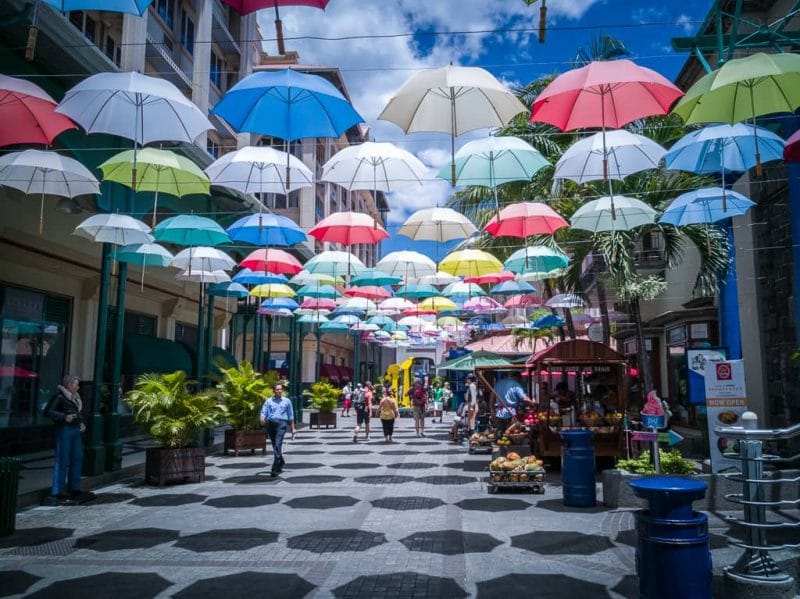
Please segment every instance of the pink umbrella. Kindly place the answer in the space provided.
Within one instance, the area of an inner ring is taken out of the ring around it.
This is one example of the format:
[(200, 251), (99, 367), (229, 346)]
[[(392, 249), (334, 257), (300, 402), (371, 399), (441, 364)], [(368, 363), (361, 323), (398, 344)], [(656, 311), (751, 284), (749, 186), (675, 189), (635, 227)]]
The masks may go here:
[(282, 23), (279, 13), (279, 6), (305, 6), (322, 9), (325, 9), (330, 0), (223, 0), (224, 3), (229, 5), (242, 15), (248, 14), (264, 8), (275, 8), (275, 22), (278, 51), (280, 55), (285, 55), (285, 51), (282, 27)]
[(320, 310), (335, 310), (337, 306), (334, 300), (327, 298), (316, 298), (308, 297), (303, 300), (300, 306), (301, 309)]
[(356, 286), (350, 288), (344, 292), (344, 295), (351, 297), (359, 297), (369, 299), (385, 299), (391, 297), (391, 293), (384, 288), (379, 286)]
[(560, 215), (547, 205), (536, 202), (520, 202), (508, 206), (499, 212), (496, 218), (492, 218), (483, 229), (495, 237), (504, 236), (523, 238), (533, 235), (547, 234), (552, 235), (556, 230), (570, 226)]
[(541, 305), (541, 300), (539, 296), (535, 294), (524, 294), (520, 295), (517, 295), (510, 298), (503, 304), (505, 308), (511, 309), (514, 308), (521, 308)]
[(303, 269), (302, 264), (294, 256), (283, 250), (268, 248), (261, 248), (250, 253), (245, 259), (240, 262), (239, 266), (249, 268), (255, 271), (265, 271), (277, 274), (296, 274)]
[(498, 272), (475, 276), (467, 277), (463, 281), (467, 283), (475, 283), (480, 285), (487, 284), (495, 284), (507, 281), (515, 280), (515, 274), (512, 272), (507, 270), (503, 270)]
[(789, 162), (800, 162), (800, 129), (787, 139), (783, 154), (784, 161)]
[(361, 243), (370, 244), (375, 244), (389, 236), (385, 229), (376, 222), (370, 215), (356, 212), (342, 212), (332, 214), (322, 220), (307, 233), (320, 241), (338, 243), (348, 246)]
[(463, 306), (464, 310), (472, 311), (476, 313), (485, 313), (483, 314), (504, 312), (507, 310), (503, 306), (496, 301), (486, 296), (470, 298)]
[(29, 81), (0, 74), (0, 121), (9, 125), (0, 128), (0, 146), (4, 146), (24, 143), (48, 145), (52, 143), (53, 139), (65, 130), (78, 128), (67, 116), (54, 112), (57, 104), (48, 94), (37, 85)]

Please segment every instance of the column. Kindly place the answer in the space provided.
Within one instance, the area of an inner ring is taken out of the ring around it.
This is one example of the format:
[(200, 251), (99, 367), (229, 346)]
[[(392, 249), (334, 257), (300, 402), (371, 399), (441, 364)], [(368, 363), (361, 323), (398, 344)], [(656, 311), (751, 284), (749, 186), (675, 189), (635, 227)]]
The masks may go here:
[[(197, 0), (196, 7), (195, 40), (193, 59), (192, 94), (192, 100), (204, 113), (208, 113), (209, 107), (210, 73), (210, 66), (213, 10), (212, 0)], [(205, 149), (208, 136), (204, 133), (196, 141), (197, 145)]]
[(132, 71), (143, 73), (145, 64), (145, 56), (148, 12), (145, 12), (144, 16), (137, 16), (130, 14), (123, 14), (123, 21), (121, 47), (121, 58), (120, 67), (122, 71)]

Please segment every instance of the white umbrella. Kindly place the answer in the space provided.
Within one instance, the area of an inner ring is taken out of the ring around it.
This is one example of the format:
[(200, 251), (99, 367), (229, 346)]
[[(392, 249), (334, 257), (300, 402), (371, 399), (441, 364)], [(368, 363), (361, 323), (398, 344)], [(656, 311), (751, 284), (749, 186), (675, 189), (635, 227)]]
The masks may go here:
[(400, 312), (404, 310), (416, 308), (416, 304), (404, 298), (398, 297), (393, 297), (382, 301), (379, 305), (379, 308), (384, 311)]
[(0, 185), (11, 187), (29, 195), (40, 194), (39, 234), (42, 233), (43, 223), (44, 195), (51, 195), (70, 198), (82, 195), (100, 193), (99, 182), (89, 170), (78, 161), (50, 151), (30, 150), (10, 153), (0, 157)]
[(383, 257), (376, 265), (377, 269), (391, 275), (404, 277), (417, 278), (429, 275), (435, 275), (437, 271), (436, 264), (428, 257), (418, 252), (405, 250), (392, 252)]
[(306, 270), (301, 270), (289, 280), (290, 284), (299, 286), (312, 285), (339, 284), (345, 282), (340, 278), (336, 278), (323, 273), (311, 273)]
[(206, 270), (187, 270), (176, 275), (175, 279), (205, 284), (227, 282), (231, 280), (230, 276), (225, 272), (221, 270), (216, 270), (212, 271)]
[(155, 240), (150, 234), (151, 228), (143, 222), (126, 215), (116, 214), (96, 214), (86, 219), (75, 228), (73, 234), (96, 242), (109, 243), (120, 246), (145, 243), (151, 243)]
[(446, 297), (459, 296), (465, 296), (469, 297), (486, 295), (486, 292), (478, 285), (474, 283), (466, 283), (462, 281), (458, 281), (453, 283), (448, 284), (442, 292), (442, 295)]
[(586, 305), (582, 297), (575, 294), (567, 293), (563, 294), (557, 294), (550, 298), (545, 304), (546, 306), (554, 308), (566, 308), (570, 309), (581, 308)]
[[(313, 173), (301, 160), (294, 156), (270, 147), (262, 146), (249, 146), (223, 155), (204, 170), (211, 180), (212, 184), (237, 190), (247, 194), (266, 193), (287, 194), (292, 191), (313, 185)], [(286, 179), (287, 165), (289, 173), (289, 185)]]
[(365, 298), (357, 297), (353, 297), (347, 299), (341, 303), (339, 307), (341, 310), (354, 311), (365, 311), (375, 310), (377, 307), (375, 303)]
[(331, 250), (327, 250), (311, 258), (304, 266), (307, 271), (312, 274), (326, 274), (335, 277), (344, 276), (350, 274), (358, 274), (367, 268), (361, 260), (350, 252)]
[(174, 256), (170, 266), (191, 272), (195, 270), (204, 271), (224, 271), (232, 269), (236, 266), (236, 262), (227, 254), (215, 248), (204, 246), (186, 248)]
[(350, 330), (355, 331), (376, 331), (380, 329), (380, 328), (377, 324), (373, 324), (364, 322), (359, 322), (350, 327)]
[(320, 180), (337, 184), (349, 190), (365, 189), (377, 191), (390, 192), (404, 185), (415, 184), (421, 185), (423, 180), (427, 175), (427, 168), (416, 156), (389, 143), (366, 142), (361, 144), (347, 147), (338, 152), (324, 164)]
[(334, 322), (343, 324), (348, 325), (354, 325), (360, 323), (361, 319), (357, 316), (352, 314), (340, 314), (342, 315), (335, 316), (333, 320)]
[(454, 187), (456, 178), (455, 153), (455, 137), (472, 130), (483, 128), (499, 128), (508, 124), (513, 117), (528, 110), (520, 100), (490, 73), (482, 68), (449, 65), (445, 67), (419, 73), (409, 78), (390, 100), (378, 118), (390, 121), (398, 125), (407, 133), (420, 131), (448, 133), (451, 137), (451, 181)]
[(570, 220), (572, 228), (581, 229), (595, 232), (628, 230), (636, 227), (654, 223), (657, 214), (656, 211), (645, 203), (639, 200), (622, 196), (611, 197), (605, 196), (595, 200), (588, 202), (575, 211)]
[(666, 152), (664, 148), (647, 137), (622, 130), (605, 131), (605, 142), (602, 133), (596, 133), (573, 144), (566, 150), (555, 165), (554, 179), (568, 179), (582, 184), (590, 181), (610, 179), (621, 180), (632, 174), (646, 170), (656, 168)]
[(442, 271), (437, 271), (436, 274), (423, 276), (413, 280), (420, 284), (426, 284), (438, 286), (441, 285), (449, 285), (460, 280), (458, 277)]
[(398, 231), (398, 233), (416, 241), (423, 240), (442, 242), (469, 237), (477, 231), (475, 225), (464, 215), (450, 208), (433, 207), (419, 210), (409, 216)]

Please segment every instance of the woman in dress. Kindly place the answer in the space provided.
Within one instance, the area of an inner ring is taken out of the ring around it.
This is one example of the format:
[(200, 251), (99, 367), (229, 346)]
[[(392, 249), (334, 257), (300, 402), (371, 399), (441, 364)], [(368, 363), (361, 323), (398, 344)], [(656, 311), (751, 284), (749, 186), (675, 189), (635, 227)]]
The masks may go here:
[(383, 387), (384, 392), (379, 405), (379, 416), (383, 430), (384, 438), (386, 443), (392, 442), (395, 420), (399, 415), (397, 404), (392, 395), (391, 388)]

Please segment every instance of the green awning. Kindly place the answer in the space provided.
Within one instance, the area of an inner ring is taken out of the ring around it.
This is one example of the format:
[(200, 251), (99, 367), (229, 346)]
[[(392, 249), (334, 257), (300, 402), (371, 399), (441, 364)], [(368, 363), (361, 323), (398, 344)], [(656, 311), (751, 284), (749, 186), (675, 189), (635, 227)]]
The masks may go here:
[(482, 351), (476, 351), (459, 357), (433, 367), (437, 370), (473, 371), (477, 368), (511, 366), (512, 362), (501, 356), (490, 352)]
[(171, 340), (141, 335), (126, 335), (123, 340), (122, 373), (128, 376), (135, 376), (146, 373), (167, 373), (182, 369), (192, 376), (194, 371), (192, 356), (182, 344)]

